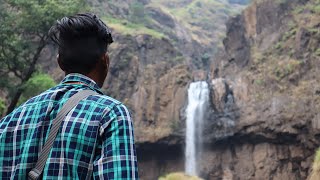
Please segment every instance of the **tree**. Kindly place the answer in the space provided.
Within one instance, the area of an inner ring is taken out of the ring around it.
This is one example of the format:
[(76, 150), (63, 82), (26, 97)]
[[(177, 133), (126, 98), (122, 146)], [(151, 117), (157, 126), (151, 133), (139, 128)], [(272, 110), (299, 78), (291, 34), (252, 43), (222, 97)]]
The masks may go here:
[(85, 0), (0, 0), (0, 64), (0, 88), (5, 88), (8, 93), (9, 106), (7, 110), (7, 114), (13, 110), (17, 104), (24, 90), (23, 88), (25, 83), (32, 77), (32, 75), (38, 68), (37, 64), (39, 60), (42, 51), (49, 43), (48, 31), (58, 18), (59, 19), (64, 16), (71, 15), (86, 9)]
[[(56, 85), (55, 81), (47, 74), (43, 73), (34, 73), (32, 77), (24, 84), (23, 88), (24, 90), (19, 100), (18, 104), (21, 104), (28, 100), (30, 98), (41, 93), (42, 92)], [(0, 105), (0, 109), (1, 111), (1, 107)], [(1, 100), (0, 102), (1, 104)]]

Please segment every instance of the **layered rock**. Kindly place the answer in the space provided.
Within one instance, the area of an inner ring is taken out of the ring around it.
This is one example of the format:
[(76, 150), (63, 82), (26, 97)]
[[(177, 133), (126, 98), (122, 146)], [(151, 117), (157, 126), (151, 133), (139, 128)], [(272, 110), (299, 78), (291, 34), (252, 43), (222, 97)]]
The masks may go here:
[(185, 61), (180, 52), (172, 46), (172, 44), (165, 40), (157, 39), (147, 35), (140, 35), (133, 38), (124, 37), (120, 36), (115, 39), (115, 43), (110, 50), (111, 52), (111, 66), (110, 73), (104, 87), (103, 87), (110, 96), (123, 100), (130, 108), (134, 117), (137, 142), (143, 143), (146, 142), (153, 143), (172, 134), (175, 129), (179, 128), (180, 110), (185, 102), (186, 93), (185, 88), (190, 80), (191, 76), (187, 65), (183, 63)]
[[(309, 173), (315, 151), (320, 144), (319, 118), (318, 111), (320, 97), (317, 93), (319, 86), (319, 82), (316, 77), (319, 72), (319, 54), (316, 50), (319, 48), (320, 32), (311, 30), (320, 26), (319, 12), (307, 8), (317, 5), (316, 1), (282, 1), (264, 0), (253, 4), (244, 11), (241, 15), (231, 19), (227, 24), (227, 36), (224, 41), (225, 49), (212, 65), (213, 91), (212, 106), (214, 110), (208, 123), (213, 131), (208, 131), (206, 135), (212, 139), (207, 142), (207, 149), (204, 155), (203, 168), (203, 175), (207, 179), (306, 179)], [(232, 112), (226, 112), (228, 94), (232, 95), (234, 104)], [(221, 123), (221, 117), (226, 116), (231, 113), (234, 117), (222, 121), (227, 123)], [(216, 134), (220, 131), (227, 133), (222, 134)], [(306, 10), (299, 11), (299, 7)], [(215, 106), (224, 107), (214, 109)], [(220, 114), (218, 118), (214, 114)]]
[[(188, 36), (188, 29), (163, 9), (147, 5), (147, 10), (157, 23), (152, 24), (150, 28), (170, 29), (168, 38), (158, 38), (144, 34), (125, 35), (115, 31), (115, 43), (110, 47), (111, 67), (108, 79), (104, 87), (106, 94), (121, 100), (131, 109), (134, 120), (139, 162), (139, 170), (142, 179), (155, 179), (167, 172), (184, 171), (184, 109), (186, 105), (186, 95), (189, 81), (206, 79), (210, 85), (211, 110), (207, 114), (204, 132), (205, 147), (201, 163), (201, 175), (206, 179), (305, 179), (309, 171), (315, 148), (319, 146), (320, 128), (319, 118), (320, 90), (318, 77), (319, 71), (319, 16), (314, 14), (314, 10), (306, 8), (317, 5), (315, 0), (306, 1), (296, 0), (288, 1), (262, 0), (253, 4), (240, 15), (233, 18), (227, 23), (227, 31), (223, 50), (213, 60), (208, 57), (194, 57), (202, 54), (213, 47), (204, 47)], [(117, 14), (123, 18), (128, 18), (130, 1), (119, 1), (119, 6), (108, 8), (108, 13)], [(64, 74), (50, 67), (52, 73), (61, 78)], [(169, 1), (167, 7), (176, 7), (177, 3)], [(140, 1), (146, 5), (150, 1)], [(231, 1), (239, 4), (244, 1)], [(306, 9), (300, 12), (299, 7)], [(182, 1), (187, 4), (192, 1)], [(177, 37), (172, 37), (177, 33)]]

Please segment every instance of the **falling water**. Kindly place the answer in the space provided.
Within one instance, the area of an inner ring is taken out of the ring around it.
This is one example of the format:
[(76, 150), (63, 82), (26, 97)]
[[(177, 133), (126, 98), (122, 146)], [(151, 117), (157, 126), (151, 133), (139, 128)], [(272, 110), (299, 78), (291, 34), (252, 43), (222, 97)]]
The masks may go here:
[(186, 129), (186, 139), (185, 162), (185, 170), (186, 174), (191, 175), (198, 175), (197, 172), (199, 165), (196, 163), (200, 160), (199, 156), (201, 152), (201, 141), (202, 123), (207, 106), (209, 97), (208, 83), (204, 81), (199, 82), (194, 82), (190, 84), (188, 91), (188, 105), (186, 111), (187, 118)]

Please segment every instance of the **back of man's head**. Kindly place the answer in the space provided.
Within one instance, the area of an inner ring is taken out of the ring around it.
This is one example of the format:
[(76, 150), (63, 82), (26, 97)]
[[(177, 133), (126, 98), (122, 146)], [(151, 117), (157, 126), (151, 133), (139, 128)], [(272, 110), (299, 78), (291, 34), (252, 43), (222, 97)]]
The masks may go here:
[(65, 72), (70, 73), (79, 73), (86, 74), (90, 72), (94, 67), (99, 60), (106, 52), (108, 47), (113, 41), (110, 29), (95, 15), (88, 13), (83, 14), (78, 14), (73, 16), (65, 17), (60, 20), (50, 29), (49, 34), (50, 38), (59, 46), (59, 60), (60, 64)]

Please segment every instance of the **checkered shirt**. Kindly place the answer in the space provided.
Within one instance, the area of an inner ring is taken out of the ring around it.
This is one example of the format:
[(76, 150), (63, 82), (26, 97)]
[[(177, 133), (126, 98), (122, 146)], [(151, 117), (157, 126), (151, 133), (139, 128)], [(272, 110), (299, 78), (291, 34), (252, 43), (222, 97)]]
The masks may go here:
[(70, 111), (63, 121), (46, 162), (43, 173), (43, 180), (58, 179), (95, 179), (118, 180), (135, 180), (139, 179), (138, 174), (132, 122), (128, 109), (120, 102), (103, 94), (95, 82), (82, 74), (68, 74), (61, 83), (37, 96), (30, 99), (25, 103), (15, 109), (12, 113), (0, 120), (0, 179), (27, 179), (27, 174), (35, 165), (41, 151), (47, 138), (54, 119), (64, 103), (73, 95), (79, 91), (86, 89), (90, 89), (96, 91), (100, 95), (93, 95), (83, 100), (75, 107)]

